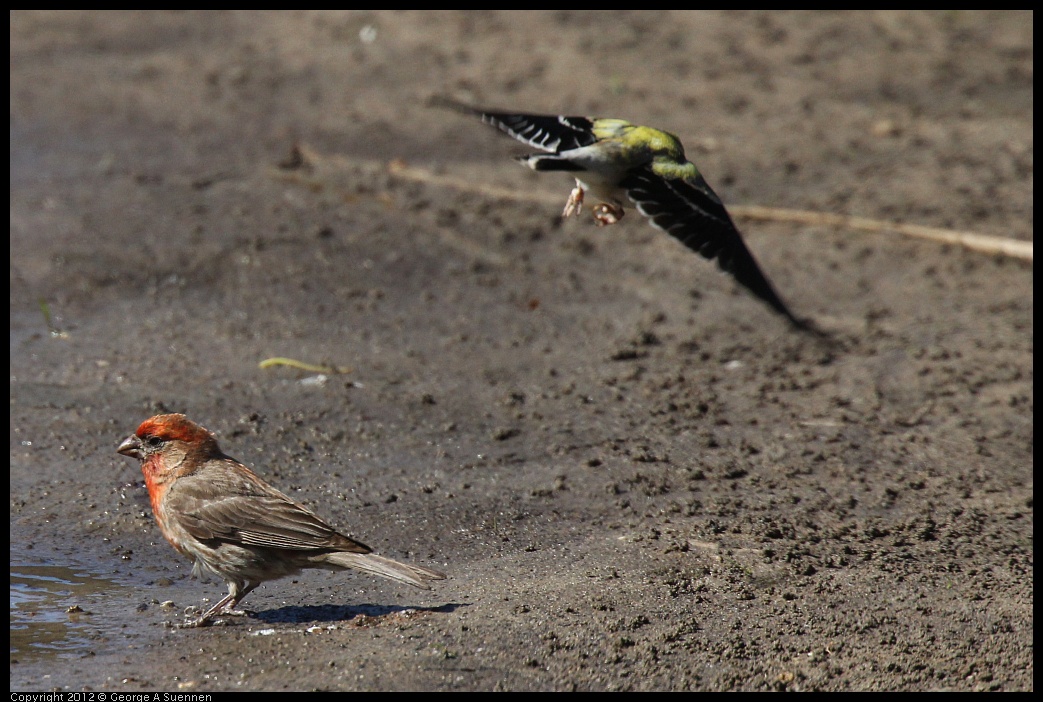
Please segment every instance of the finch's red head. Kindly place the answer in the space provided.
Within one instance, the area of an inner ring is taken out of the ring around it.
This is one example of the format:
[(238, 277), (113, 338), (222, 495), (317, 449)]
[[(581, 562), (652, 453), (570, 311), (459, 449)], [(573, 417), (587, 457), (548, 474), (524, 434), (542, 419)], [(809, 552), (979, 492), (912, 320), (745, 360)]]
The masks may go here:
[(117, 450), (121, 454), (141, 459), (159, 447), (173, 441), (182, 442), (197, 450), (201, 450), (209, 454), (220, 452), (215, 438), (209, 431), (191, 421), (184, 414), (167, 414), (154, 416), (142, 422), (135, 433), (120, 444)]
[(152, 417), (144, 421), (138, 428), (135, 434), (138, 438), (155, 437), (165, 441), (173, 440), (184, 441), (190, 443), (201, 443), (213, 439), (213, 435), (207, 430), (191, 421), (184, 414), (167, 414)]

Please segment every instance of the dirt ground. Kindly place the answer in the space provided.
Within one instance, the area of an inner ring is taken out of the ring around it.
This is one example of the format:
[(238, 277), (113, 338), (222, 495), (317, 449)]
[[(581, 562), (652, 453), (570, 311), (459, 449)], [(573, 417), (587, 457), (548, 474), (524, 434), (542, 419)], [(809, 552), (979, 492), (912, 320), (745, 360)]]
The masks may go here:
[[(559, 218), (570, 180), (521, 168), (510, 159), (529, 150), (478, 122), (427, 104), (432, 95), (520, 111), (621, 117), (675, 132), (726, 203), (854, 215), (1030, 241), (1033, 233), (1033, 15), (1024, 12), (915, 12), (346, 12), (327, 13), (11, 13), (11, 559), (102, 574), (114, 584), (81, 603), (88, 644), (53, 657), (11, 653), (11, 689), (176, 690), (1031, 690), (1033, 686), (1033, 278), (1031, 262), (889, 233), (738, 218), (749, 246), (789, 305), (834, 334), (832, 346), (798, 332), (702, 259), (631, 213), (613, 228)], [(114, 451), (144, 418), (178, 410), (218, 433), (224, 450), (380, 553), (446, 570), (452, 577), (428, 593), (362, 575), (314, 572), (264, 585), (243, 602), (254, 616), (201, 630), (170, 629), (187, 608), (224, 594), (223, 583), (197, 581), (155, 528), (137, 464)], [(351, 367), (348, 375), (257, 365), (269, 356)]]

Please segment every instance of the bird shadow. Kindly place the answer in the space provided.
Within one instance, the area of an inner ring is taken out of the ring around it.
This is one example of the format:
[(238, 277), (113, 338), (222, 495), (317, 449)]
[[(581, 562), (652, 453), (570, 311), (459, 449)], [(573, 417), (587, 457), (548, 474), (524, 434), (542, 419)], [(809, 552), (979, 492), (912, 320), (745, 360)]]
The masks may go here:
[(459, 608), (471, 605), (467, 603), (449, 603), (436, 607), (405, 606), (368, 604), (350, 605), (307, 605), (282, 607), (248, 614), (251, 619), (271, 624), (280, 623), (329, 622), (350, 623), (361, 626), (376, 624), (379, 620), (387, 618), (410, 618), (420, 615), (455, 612)]

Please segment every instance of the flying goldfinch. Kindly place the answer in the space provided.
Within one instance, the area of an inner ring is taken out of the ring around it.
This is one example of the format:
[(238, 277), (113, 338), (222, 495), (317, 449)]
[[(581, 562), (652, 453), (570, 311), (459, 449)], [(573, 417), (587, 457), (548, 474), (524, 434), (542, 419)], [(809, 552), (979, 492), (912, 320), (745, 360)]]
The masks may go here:
[(573, 174), (577, 183), (567, 200), (562, 217), (580, 213), (587, 194), (597, 200), (592, 212), (598, 226), (616, 224), (624, 215), (624, 201), (628, 197), (653, 226), (664, 231), (707, 259), (716, 259), (720, 268), (800, 329), (810, 329), (807, 322), (795, 316), (783, 302), (754, 259), (719, 197), (705, 181), (695, 164), (686, 159), (680, 139), (667, 132), (618, 119), (526, 114), (484, 110), (439, 98), (434, 102), (475, 116), (516, 139), (547, 152), (518, 157), (518, 161), (537, 171), (565, 171)]

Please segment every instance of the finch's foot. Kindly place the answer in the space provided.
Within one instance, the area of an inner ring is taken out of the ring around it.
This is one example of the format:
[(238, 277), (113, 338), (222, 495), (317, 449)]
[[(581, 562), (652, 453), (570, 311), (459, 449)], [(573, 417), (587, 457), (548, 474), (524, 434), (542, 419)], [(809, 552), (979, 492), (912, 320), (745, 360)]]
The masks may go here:
[(567, 218), (574, 214), (578, 215), (581, 211), (585, 192), (583, 188), (578, 185), (571, 191), (563, 212), (563, 218)]
[(168, 626), (175, 629), (183, 629), (200, 628), (223, 623), (222, 620), (215, 619), (209, 613), (205, 615), (179, 623), (174, 624), (168, 623)]
[(218, 626), (226, 624), (225, 620), (218, 617), (246, 617), (251, 615), (251, 612), (245, 610), (227, 609), (217, 612), (209, 612), (195, 619), (189, 620), (181, 624), (175, 625), (175, 628), (198, 628), (210, 626)]
[(227, 609), (221, 612), (222, 615), (232, 616), (239, 617), (244, 617), (251, 616), (254, 612), (247, 610)]
[[(250, 611), (234, 609), (240, 598), (247, 593), (240, 593), (240, 597), (233, 601), (232, 594), (228, 595), (200, 616), (175, 626), (175, 628), (195, 628), (223, 624), (223, 620), (217, 619), (217, 615), (243, 617), (252, 615)], [(193, 606), (185, 610), (186, 616), (191, 616), (199, 613), (200, 608)]]
[(597, 226), (605, 226), (615, 224), (623, 217), (625, 213), (623, 207), (607, 203), (601, 203), (593, 208), (593, 215), (596, 222)]

